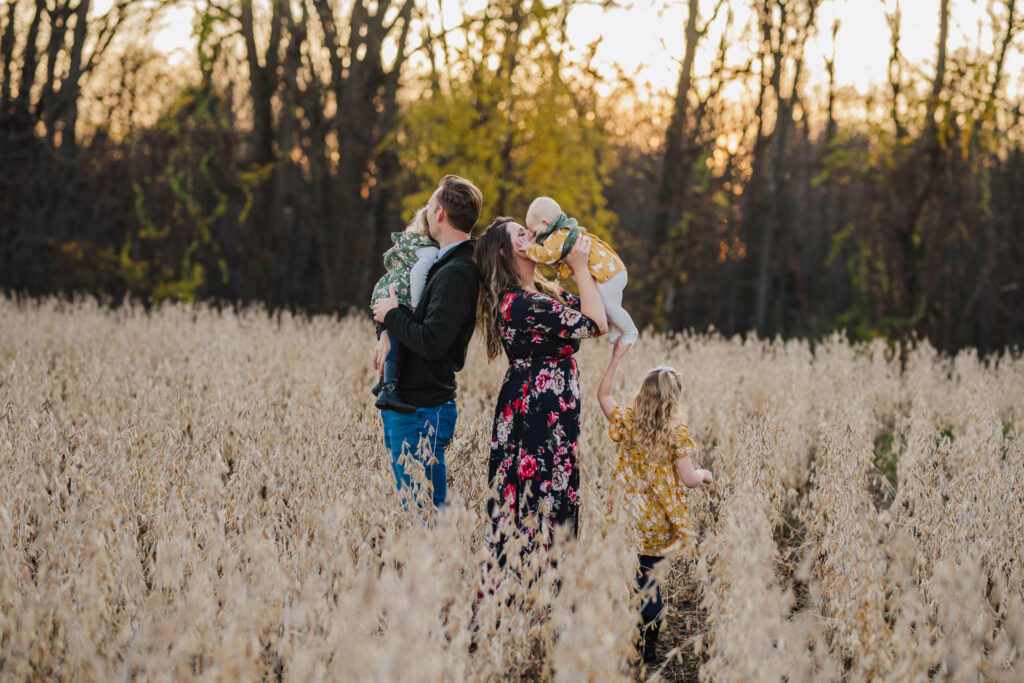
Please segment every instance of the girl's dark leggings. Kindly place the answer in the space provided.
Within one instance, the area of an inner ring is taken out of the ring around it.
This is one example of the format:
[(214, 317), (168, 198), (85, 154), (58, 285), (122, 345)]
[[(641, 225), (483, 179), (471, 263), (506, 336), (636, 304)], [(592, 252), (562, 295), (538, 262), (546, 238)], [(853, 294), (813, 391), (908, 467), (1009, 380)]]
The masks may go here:
[(660, 588), (651, 575), (656, 564), (664, 558), (660, 556), (647, 555), (639, 554), (640, 565), (637, 576), (637, 590), (643, 590), (649, 586), (653, 588), (653, 594), (641, 603), (641, 649), (644, 662), (650, 663), (655, 661), (657, 642), (660, 630), (660, 622), (659, 618), (663, 609), (663, 602)]

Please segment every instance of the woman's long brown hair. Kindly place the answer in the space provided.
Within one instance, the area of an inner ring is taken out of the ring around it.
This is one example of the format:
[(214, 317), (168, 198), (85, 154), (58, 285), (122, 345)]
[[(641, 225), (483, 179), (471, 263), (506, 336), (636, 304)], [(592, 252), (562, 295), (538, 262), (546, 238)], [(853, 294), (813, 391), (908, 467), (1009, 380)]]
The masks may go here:
[[(493, 220), (476, 242), (474, 254), (482, 285), (479, 291), (477, 321), (484, 336), (488, 361), (492, 361), (503, 352), (498, 324), (501, 300), (505, 293), (524, 286), (515, 264), (512, 240), (506, 226), (516, 221), (511, 217), (498, 217)], [(558, 287), (536, 273), (534, 283), (539, 291), (563, 302)]]

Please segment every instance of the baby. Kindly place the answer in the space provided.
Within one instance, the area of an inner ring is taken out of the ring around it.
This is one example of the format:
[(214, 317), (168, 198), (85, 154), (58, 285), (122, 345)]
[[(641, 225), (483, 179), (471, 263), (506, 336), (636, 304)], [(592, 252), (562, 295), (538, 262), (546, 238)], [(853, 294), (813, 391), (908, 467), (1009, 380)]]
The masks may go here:
[[(534, 236), (534, 242), (527, 247), (526, 253), (534, 262), (557, 266), (559, 279), (567, 279), (572, 271), (563, 260), (570, 252), (576, 240), (586, 230), (577, 224), (576, 220), (566, 216), (555, 201), (548, 197), (539, 197), (531, 203), (526, 216), (526, 227)], [(627, 272), (622, 260), (611, 247), (592, 233), (588, 233), (591, 239), (589, 269), (595, 280), (604, 304), (611, 329), (608, 338), (613, 344), (621, 338), (624, 346), (632, 344), (637, 340), (638, 331), (629, 314), (622, 306), (623, 291), (627, 283)]]

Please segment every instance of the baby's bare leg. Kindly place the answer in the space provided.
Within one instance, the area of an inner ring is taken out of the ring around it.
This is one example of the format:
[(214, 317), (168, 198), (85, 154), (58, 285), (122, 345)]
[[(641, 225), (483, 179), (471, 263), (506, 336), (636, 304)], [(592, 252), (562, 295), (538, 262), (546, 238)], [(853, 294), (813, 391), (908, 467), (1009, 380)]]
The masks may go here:
[(627, 273), (623, 271), (607, 281), (596, 283), (604, 304), (610, 325), (609, 342), (614, 344), (621, 336), (624, 344), (634, 344), (638, 336), (638, 331), (629, 314), (622, 306), (623, 291), (627, 283)]

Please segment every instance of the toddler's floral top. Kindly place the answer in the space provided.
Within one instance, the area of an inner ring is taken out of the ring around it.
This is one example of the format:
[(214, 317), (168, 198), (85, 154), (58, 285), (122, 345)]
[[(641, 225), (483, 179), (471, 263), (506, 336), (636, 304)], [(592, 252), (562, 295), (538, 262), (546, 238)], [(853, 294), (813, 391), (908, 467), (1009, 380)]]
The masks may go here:
[(687, 425), (679, 425), (673, 429), (669, 442), (671, 451), (651, 455), (641, 449), (634, 436), (634, 412), (632, 408), (617, 406), (610, 417), (609, 434), (612, 440), (621, 444), (620, 457), (613, 476), (615, 486), (625, 491), (627, 504), (638, 535), (639, 551), (646, 555), (662, 555), (665, 549), (680, 540), (688, 553), (691, 540), (690, 518), (683, 485), (677, 479), (674, 463), (675, 459), (696, 454), (696, 445), (690, 436)]
[[(497, 400), (490, 445), (489, 479), (499, 498), (491, 503), (490, 511), (496, 527), (501, 520), (509, 520), (529, 538), (526, 550), (548, 545), (555, 525), (569, 524), (573, 533), (577, 532), (579, 504), (578, 443), (580, 431), (580, 390), (574, 353), (579, 349), (579, 340), (599, 335), (597, 325), (581, 312), (579, 297), (562, 292), (567, 306), (548, 296), (523, 290), (506, 292), (500, 303), (499, 332), (510, 364)], [(501, 546), (504, 540), (496, 530), (495, 538)]]
[(375, 284), (371, 298), (371, 303), (385, 297), (389, 296), (389, 285), (396, 285), (396, 295), (400, 304), (409, 307), (411, 303), (410, 273), (418, 261), (417, 250), (427, 247), (438, 247), (437, 243), (428, 237), (415, 232), (393, 232), (391, 236), (394, 246), (384, 253), (383, 260), (386, 272)]

